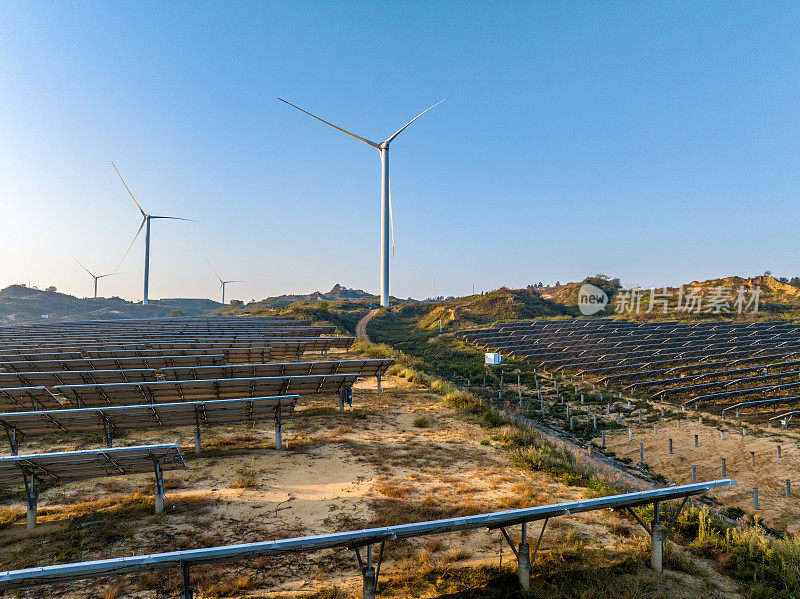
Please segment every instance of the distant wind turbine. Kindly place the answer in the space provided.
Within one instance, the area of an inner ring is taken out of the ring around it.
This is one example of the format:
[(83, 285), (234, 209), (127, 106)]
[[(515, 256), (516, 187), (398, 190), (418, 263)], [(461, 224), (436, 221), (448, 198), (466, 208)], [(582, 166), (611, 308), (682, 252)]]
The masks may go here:
[(389, 173), (389, 147), (391, 142), (412, 123), (424, 114), (445, 101), (447, 98), (441, 100), (416, 116), (383, 142), (379, 143), (371, 141), (346, 130), (303, 109), (281, 98), (277, 98), (281, 101), (322, 122), (346, 134), (379, 150), (382, 166), (381, 201), (381, 283), (380, 287), (381, 301), (381, 306), (389, 306), (389, 247), (391, 235), (392, 249), (394, 246), (393, 225)]
[(72, 258), (93, 278), (94, 286), (94, 299), (97, 299), (98, 295), (97, 294), (98, 283), (98, 279), (106, 277), (115, 275), (120, 273), (116, 272), (99, 275), (95, 275), (85, 266), (81, 263), (74, 257)]
[(220, 287), (222, 291), (222, 304), (225, 305), (225, 285), (232, 283), (245, 282), (241, 280), (232, 280), (224, 281), (219, 275), (210, 263), (207, 261), (211, 269), (220, 282)]
[(147, 214), (138, 203), (122, 177), (113, 161), (112, 165), (120, 178), (125, 188), (141, 213), (143, 218), (139, 228), (130, 245), (124, 254), (117, 268), (121, 265), (127, 255), (141, 232), (142, 228), (146, 225), (145, 240), (144, 275), (143, 306), (148, 304), (149, 268), (150, 238), (150, 223), (151, 219), (168, 219), (198, 222), (194, 220), (179, 217), (165, 216), (159, 216)]

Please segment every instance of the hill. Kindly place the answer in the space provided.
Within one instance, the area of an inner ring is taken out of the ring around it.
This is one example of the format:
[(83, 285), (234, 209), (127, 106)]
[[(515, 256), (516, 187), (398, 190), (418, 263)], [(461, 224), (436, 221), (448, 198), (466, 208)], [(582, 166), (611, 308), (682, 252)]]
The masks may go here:
[(314, 303), (320, 301), (324, 301), (331, 302), (341, 300), (358, 300), (371, 299), (377, 302), (379, 297), (362, 290), (356, 289), (349, 289), (337, 283), (330, 291), (324, 293), (319, 291), (306, 294), (288, 294), (266, 298), (259, 301), (247, 304), (246, 313), (256, 313), (259, 311), (272, 311), (283, 308), (299, 302), (309, 302)]
[(184, 298), (169, 298), (151, 301), (148, 305), (128, 301), (118, 297), (106, 298), (81, 298), (51, 290), (41, 290), (20, 285), (12, 285), (0, 290), (0, 324), (16, 324), (49, 321), (65, 321), (134, 318), (150, 318), (167, 317), (174, 311), (179, 310), (189, 316), (201, 315), (220, 307), (221, 303), (206, 299)]
[[(641, 303), (640, 318), (709, 318), (721, 316), (703, 310), (701, 314), (676, 312), (678, 296), (682, 287), (686, 295), (690, 292), (704, 297), (703, 307), (707, 305), (707, 300), (720, 290), (733, 302), (739, 289), (744, 289), (748, 300), (756, 289), (760, 289), (758, 318), (800, 318), (800, 279), (793, 279), (791, 283), (786, 279), (781, 280), (769, 275), (752, 277), (731, 276), (701, 281), (693, 281), (677, 286), (655, 289), (656, 293), (666, 293), (669, 298), (668, 314), (663, 314), (663, 305), (659, 304), (652, 312), (648, 313), (651, 289), (640, 289)], [(577, 308), (578, 291), (584, 283), (591, 283), (605, 290), (610, 299), (609, 305), (600, 316), (612, 316), (616, 314), (614, 296), (619, 292), (630, 292), (627, 288), (623, 289), (619, 283), (619, 279), (612, 279), (603, 275), (597, 275), (578, 282), (571, 282), (537, 289), (542, 298), (556, 303), (566, 308)], [(731, 308), (731, 313), (721, 314), (728, 317), (737, 310)], [(636, 317), (636, 314), (626, 314), (625, 317)]]
[(543, 297), (538, 291), (531, 287), (523, 289), (511, 289), (503, 287), (497, 290), (481, 294), (456, 298), (435, 304), (420, 304), (416, 309), (417, 313), (424, 313), (417, 322), (418, 328), (427, 328), (438, 327), (440, 320), (443, 327), (453, 329), (485, 324), (501, 320), (512, 320), (571, 315), (573, 313), (564, 306)]

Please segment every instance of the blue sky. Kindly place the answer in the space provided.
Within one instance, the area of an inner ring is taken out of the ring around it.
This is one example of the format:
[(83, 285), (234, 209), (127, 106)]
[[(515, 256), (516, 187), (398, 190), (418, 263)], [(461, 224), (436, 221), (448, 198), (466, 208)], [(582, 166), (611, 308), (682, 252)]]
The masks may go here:
[[(247, 300), (292, 291), (327, 290), (336, 282), (378, 292), (379, 160), (378, 153), (275, 100), (280, 95), (369, 139), (384, 139), (414, 115), (444, 96), (453, 97), (412, 125), (393, 143), (391, 168), (396, 244), (391, 286), (393, 295), (423, 297), (436, 293), (459, 295), (506, 285), (576, 280), (597, 272), (620, 276), (625, 284), (660, 285), (732, 274), (800, 275), (797, 197), (800, 193), (800, 5), (796, 3), (405, 3), (7, 2), (0, 4), (0, 286), (23, 281), (86, 296), (92, 283), (71, 256), (102, 272), (113, 271), (140, 222), (111, 165), (113, 159), (141, 204), (150, 212), (199, 219), (199, 223), (153, 222), (150, 297), (218, 296), (207, 258), (224, 277), (248, 281), (228, 288), (228, 296)], [(101, 281), (101, 294), (141, 299), (143, 243), (140, 239), (121, 267), (124, 274)]]

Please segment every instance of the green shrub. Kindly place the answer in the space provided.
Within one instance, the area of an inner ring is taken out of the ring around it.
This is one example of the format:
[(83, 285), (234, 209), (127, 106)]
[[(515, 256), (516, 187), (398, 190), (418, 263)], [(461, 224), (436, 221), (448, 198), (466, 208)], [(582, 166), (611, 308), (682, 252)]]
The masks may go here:
[(414, 418), (413, 422), (413, 426), (419, 428), (427, 428), (430, 424), (430, 420), (428, 416), (423, 414), (424, 415), (419, 415)]

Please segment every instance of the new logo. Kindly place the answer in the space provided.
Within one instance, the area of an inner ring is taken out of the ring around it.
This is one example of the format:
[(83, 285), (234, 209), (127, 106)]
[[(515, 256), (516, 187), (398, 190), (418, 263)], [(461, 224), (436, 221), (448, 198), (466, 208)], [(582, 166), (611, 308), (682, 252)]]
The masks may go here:
[(581, 286), (578, 295), (578, 306), (581, 313), (586, 316), (592, 315), (601, 311), (605, 308), (609, 301), (608, 296), (603, 290), (596, 286), (586, 283)]

